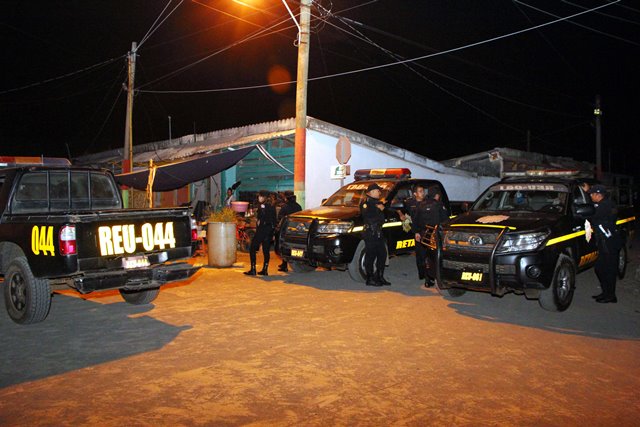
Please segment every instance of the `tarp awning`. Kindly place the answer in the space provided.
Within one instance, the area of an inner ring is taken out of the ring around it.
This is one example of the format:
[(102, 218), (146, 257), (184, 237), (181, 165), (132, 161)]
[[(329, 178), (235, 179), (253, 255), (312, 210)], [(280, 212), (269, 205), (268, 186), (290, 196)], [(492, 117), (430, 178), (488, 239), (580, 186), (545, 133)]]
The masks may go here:
[[(153, 191), (168, 191), (180, 188), (190, 183), (196, 182), (217, 174), (233, 166), (241, 160), (257, 147), (252, 146), (236, 150), (226, 152), (207, 155), (193, 159), (183, 161), (157, 167), (154, 181), (153, 182)], [(149, 177), (149, 169), (122, 174), (114, 176), (119, 185), (125, 185), (140, 190), (146, 190)]]

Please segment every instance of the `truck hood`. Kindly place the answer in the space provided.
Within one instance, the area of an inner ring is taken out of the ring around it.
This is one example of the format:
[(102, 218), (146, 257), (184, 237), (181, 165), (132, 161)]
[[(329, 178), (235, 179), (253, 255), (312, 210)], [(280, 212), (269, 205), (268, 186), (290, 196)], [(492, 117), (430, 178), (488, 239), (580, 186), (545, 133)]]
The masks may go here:
[(513, 231), (532, 231), (552, 225), (557, 222), (562, 215), (548, 212), (543, 213), (516, 211), (493, 212), (481, 211), (474, 211), (462, 214), (452, 219), (449, 224), (458, 226), (465, 225), (481, 227), (493, 226), (500, 227), (509, 227)]
[(302, 217), (323, 219), (330, 220), (351, 220), (355, 217), (360, 215), (360, 211), (359, 207), (331, 206), (321, 206), (312, 208), (297, 212), (289, 217)]

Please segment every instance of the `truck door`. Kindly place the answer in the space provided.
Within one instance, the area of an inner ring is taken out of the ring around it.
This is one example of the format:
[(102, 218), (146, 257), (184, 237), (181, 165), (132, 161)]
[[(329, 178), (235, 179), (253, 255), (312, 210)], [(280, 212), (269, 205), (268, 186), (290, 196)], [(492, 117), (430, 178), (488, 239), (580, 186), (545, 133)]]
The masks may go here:
[[(593, 235), (588, 243), (584, 235), (577, 238), (576, 249), (577, 247), (577, 265), (579, 269), (585, 268), (595, 263), (597, 256), (597, 249), (595, 241), (595, 235)], [(572, 216), (572, 230), (578, 231), (580, 230), (585, 231), (585, 219), (575, 215), (575, 206), (591, 203), (590, 198), (579, 186), (575, 186), (572, 193), (572, 202), (570, 215)]]
[(413, 196), (412, 191), (412, 183), (408, 182), (404, 182), (398, 184), (389, 194), (390, 200), (386, 214), (387, 218), (384, 226), (387, 239), (388, 248), (390, 253), (397, 253), (408, 252), (413, 251), (416, 243), (412, 231), (404, 231), (402, 225), (402, 221), (400, 213), (405, 214), (404, 209), (404, 201)]

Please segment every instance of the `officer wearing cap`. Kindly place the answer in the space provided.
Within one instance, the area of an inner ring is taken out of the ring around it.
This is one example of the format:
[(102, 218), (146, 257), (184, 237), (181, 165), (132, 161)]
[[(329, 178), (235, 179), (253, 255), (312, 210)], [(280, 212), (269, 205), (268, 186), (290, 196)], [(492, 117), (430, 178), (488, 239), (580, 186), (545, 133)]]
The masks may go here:
[(605, 187), (599, 184), (594, 184), (588, 191), (595, 208), (595, 213), (590, 219), (595, 235), (598, 252), (598, 257), (595, 266), (595, 272), (600, 282), (602, 292), (598, 295), (593, 296), (598, 303), (616, 303), (617, 299), (615, 291), (616, 283), (618, 259), (619, 252), (622, 246), (622, 240), (616, 229), (616, 225), (617, 209), (614, 203), (610, 198)]
[[(386, 262), (387, 254), (384, 236), (382, 232), (382, 226), (385, 222), (384, 205), (380, 200), (381, 192), (382, 188), (375, 183), (369, 185), (366, 192), (367, 198), (360, 206), (360, 210), (363, 218), (364, 225), (363, 238), (365, 242), (365, 249), (364, 264), (366, 275), (366, 286), (377, 286), (390, 285), (391, 283), (384, 279), (384, 271)], [(376, 272), (373, 271), (374, 261), (376, 266)]]
[[(415, 219), (412, 225), (412, 230), (415, 235), (416, 243), (420, 242), (426, 230), (427, 226), (434, 227), (440, 224), (448, 218), (446, 208), (441, 200), (441, 194), (440, 189), (436, 186), (431, 186), (428, 190), (427, 196), (417, 205)], [(428, 287), (432, 286), (434, 282), (434, 277), (429, 273), (431, 269), (427, 268), (427, 264), (428, 260), (426, 247), (422, 244), (416, 244), (416, 258), (420, 252), (421, 264), (418, 268), (422, 267), (422, 276), (425, 280), (424, 285)]]
[[(295, 193), (294, 195), (293, 191), (288, 190), (283, 193), (286, 199), (286, 203), (280, 210), (278, 214), (278, 230), (282, 225), (284, 220), (287, 216), (291, 214), (302, 210), (302, 207), (297, 203)], [(286, 260), (283, 260), (281, 264), (278, 266), (278, 270), (284, 272), (288, 272), (288, 266)], [(278, 242), (275, 243), (278, 244)]]
[[(268, 265), (270, 257), (270, 248), (274, 230), (276, 223), (276, 211), (274, 206), (270, 203), (269, 192), (265, 190), (260, 190), (258, 196), (257, 226), (255, 234), (251, 242), (250, 249), (250, 258), (251, 266), (249, 271), (243, 273), (247, 275), (254, 276), (257, 274), (268, 276)], [(262, 246), (264, 261), (263, 269), (256, 274), (256, 253), (260, 246)]]

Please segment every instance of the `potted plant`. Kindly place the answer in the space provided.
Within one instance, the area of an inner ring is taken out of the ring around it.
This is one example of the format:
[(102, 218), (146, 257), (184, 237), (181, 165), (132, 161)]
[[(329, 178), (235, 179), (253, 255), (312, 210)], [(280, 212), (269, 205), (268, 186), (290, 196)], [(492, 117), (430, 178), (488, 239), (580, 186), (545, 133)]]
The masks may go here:
[(236, 262), (236, 212), (225, 206), (224, 208), (211, 212), (208, 217), (207, 222), (208, 260), (208, 265), (214, 267), (230, 267)]

